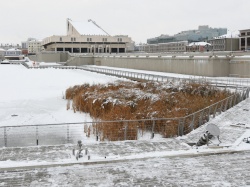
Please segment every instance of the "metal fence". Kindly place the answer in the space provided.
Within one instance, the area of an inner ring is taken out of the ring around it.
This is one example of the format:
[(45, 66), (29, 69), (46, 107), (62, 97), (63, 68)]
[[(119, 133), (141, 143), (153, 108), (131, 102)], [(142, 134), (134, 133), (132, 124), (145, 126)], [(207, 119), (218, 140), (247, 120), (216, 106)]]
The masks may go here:
[(221, 113), (229, 109), (249, 97), (249, 87), (227, 98), (196, 112), (184, 117), (176, 118), (153, 119), (135, 120), (109, 121), (100, 121), (76, 123), (52, 124), (44, 124), (17, 126), (8, 126), (0, 127), (0, 147), (15, 147), (26, 146), (47, 145), (70, 144), (75, 143), (79, 140), (87, 139), (91, 141), (119, 141), (128, 140), (151, 139), (156, 136), (167, 137), (181, 136), (188, 133), (194, 129), (202, 125)]
[(250, 79), (244, 78), (245, 79), (239, 78), (221, 78), (199, 77), (191, 77), (187, 78), (179, 77), (174, 77), (162, 75), (151, 74), (147, 73), (143, 73), (130, 70), (126, 71), (127, 70), (123, 70), (104, 68), (89, 66), (74, 66), (52, 65), (45, 65), (37, 67), (28, 66), (26, 63), (23, 63), (24, 66), (28, 68), (46, 68), (67, 69), (78, 69), (83, 70), (100, 73), (129, 79), (143, 81), (159, 81), (157, 82), (168, 81), (174, 82), (185, 81), (191, 83), (195, 82), (198, 83), (202, 83), (206, 82), (217, 87), (231, 88), (235, 88), (235, 87), (239, 88), (243, 87), (250, 86)]
[(159, 81), (169, 81), (176, 82), (182, 80), (186, 81), (187, 82), (198, 82), (196, 83), (206, 82), (219, 87), (224, 87), (228, 88), (233, 87), (245, 87), (250, 85), (250, 79), (230, 78), (231, 79), (225, 78), (220, 78), (200, 77), (191, 77), (187, 78), (179, 77), (173, 77), (169, 76), (152, 74), (144, 73), (133, 71), (129, 71), (113, 69), (96, 67), (90, 66), (80, 66), (76, 68), (79, 69), (95, 72), (102, 73), (107, 75), (111, 75), (137, 80)]

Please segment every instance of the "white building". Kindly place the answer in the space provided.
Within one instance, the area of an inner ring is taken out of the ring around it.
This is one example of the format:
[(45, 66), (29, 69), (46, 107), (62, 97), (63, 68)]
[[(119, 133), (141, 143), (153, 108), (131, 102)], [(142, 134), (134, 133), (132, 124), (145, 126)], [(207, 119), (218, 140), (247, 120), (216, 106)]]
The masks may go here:
[(24, 59), (24, 55), (22, 55), (22, 51), (18, 49), (14, 48), (12, 48), (5, 51), (5, 57), (3, 58), (10, 60), (20, 60)]
[(111, 36), (92, 20), (89, 20), (85, 22), (75, 22), (67, 18), (67, 35), (55, 35), (46, 38), (42, 41), (42, 45), (46, 51), (67, 51), (71, 53), (122, 53), (129, 52), (134, 50), (134, 44), (130, 37), (126, 35), (119, 35)]
[(36, 40), (27, 41), (28, 53), (31, 54), (35, 54), (41, 52), (43, 48), (41, 43), (43, 42), (40, 40), (38, 40), (34, 39)]
[(190, 43), (190, 44), (186, 46), (186, 51), (189, 52), (199, 52), (212, 51), (212, 45), (210, 43), (204, 42), (194, 42)]

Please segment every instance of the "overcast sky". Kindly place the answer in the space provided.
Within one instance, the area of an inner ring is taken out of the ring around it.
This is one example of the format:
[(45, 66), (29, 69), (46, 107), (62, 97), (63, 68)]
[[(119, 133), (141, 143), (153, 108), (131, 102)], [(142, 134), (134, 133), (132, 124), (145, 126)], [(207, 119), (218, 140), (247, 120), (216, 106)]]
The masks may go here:
[(199, 25), (208, 25), (212, 27), (228, 28), (230, 31), (245, 29), (250, 29), (249, 12), (250, 0), (157, 0), (0, 0), (1, 9), (0, 10), (0, 43), (20, 43), (30, 37), (34, 37), (40, 39), (54, 35), (66, 35), (66, 19), (70, 18), (74, 21), (85, 21), (92, 19), (111, 35), (116, 35), (121, 34), (128, 35), (137, 43), (145, 43), (147, 39), (158, 36), (162, 34), (168, 34), (172, 35), (184, 30), (188, 30), (197, 29)]

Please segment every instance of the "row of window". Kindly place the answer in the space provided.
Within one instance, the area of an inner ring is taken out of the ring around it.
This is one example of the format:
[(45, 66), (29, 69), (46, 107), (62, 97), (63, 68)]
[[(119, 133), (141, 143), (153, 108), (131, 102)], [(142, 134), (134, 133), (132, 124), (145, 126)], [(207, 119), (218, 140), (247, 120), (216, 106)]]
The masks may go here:
[[(87, 38), (87, 42), (92, 42), (92, 38)], [(122, 38), (117, 38), (118, 43), (119, 42), (122, 42)], [(102, 40), (103, 42), (107, 42), (107, 38), (103, 38)], [(76, 41), (76, 38), (73, 38), (72, 36), (71, 41)], [(62, 42), (62, 38), (61, 36), (59, 40)]]
[(225, 42), (225, 40), (216, 40), (211, 42), (213, 44), (224, 44)]
[(245, 32), (241, 33), (241, 36), (249, 36), (250, 34), (250, 32)]

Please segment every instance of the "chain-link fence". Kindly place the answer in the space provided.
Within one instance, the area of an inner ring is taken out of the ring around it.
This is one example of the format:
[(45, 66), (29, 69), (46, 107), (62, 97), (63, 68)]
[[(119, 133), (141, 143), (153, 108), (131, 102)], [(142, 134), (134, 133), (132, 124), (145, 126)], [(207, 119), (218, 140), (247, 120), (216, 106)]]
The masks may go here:
[(153, 119), (135, 120), (109, 121), (101, 121), (77, 123), (51, 124), (34, 125), (14, 126), (8, 126), (0, 127), (0, 147), (17, 147), (24, 146), (47, 145), (69, 144), (74, 143), (81, 139), (85, 138), (95, 141), (121, 141), (128, 140), (151, 139), (157, 136), (167, 138), (177, 136), (181, 136), (188, 133), (207, 122), (212, 118), (229, 109), (249, 97), (249, 90), (248, 88), (201, 110), (184, 117), (176, 118)]

